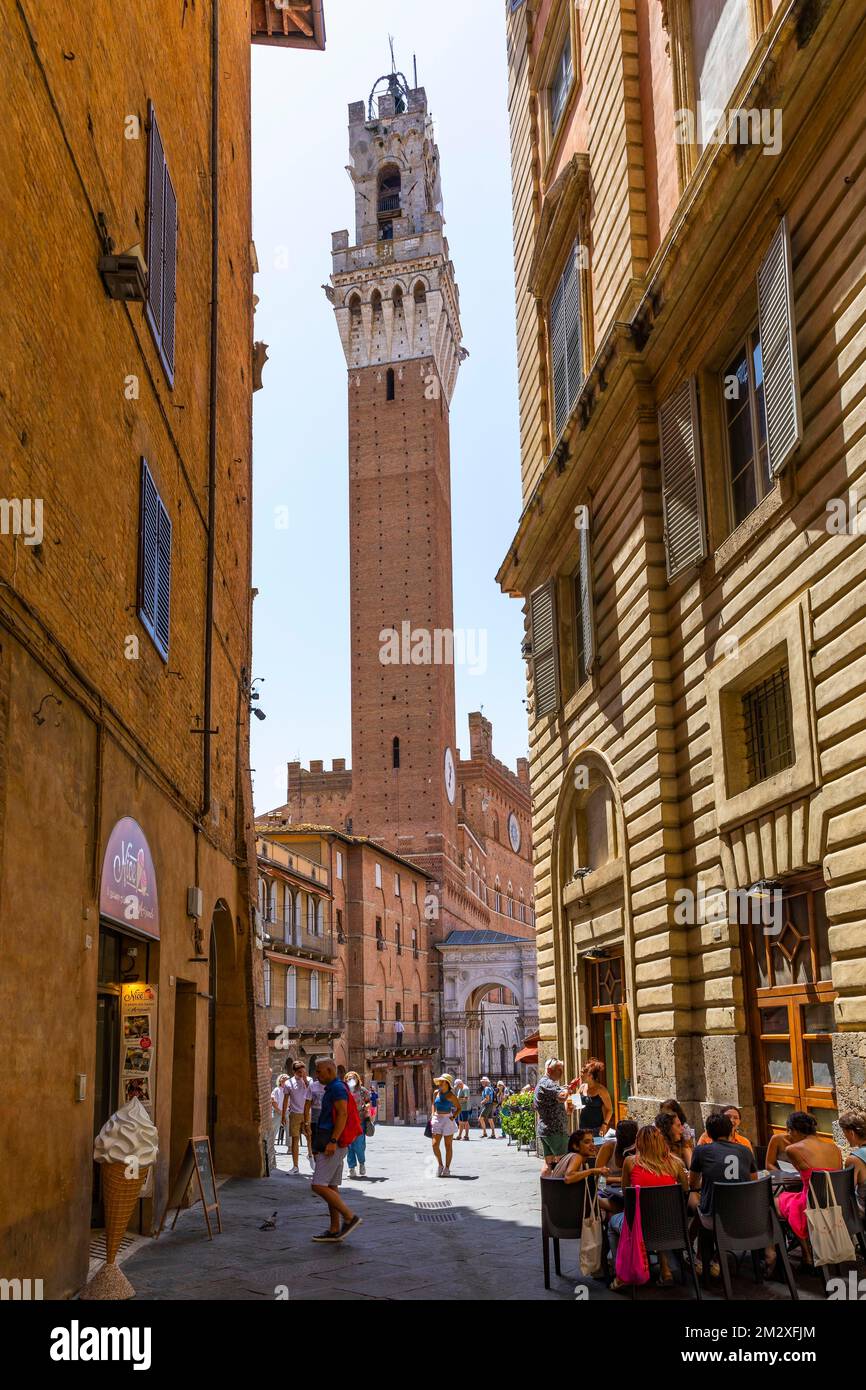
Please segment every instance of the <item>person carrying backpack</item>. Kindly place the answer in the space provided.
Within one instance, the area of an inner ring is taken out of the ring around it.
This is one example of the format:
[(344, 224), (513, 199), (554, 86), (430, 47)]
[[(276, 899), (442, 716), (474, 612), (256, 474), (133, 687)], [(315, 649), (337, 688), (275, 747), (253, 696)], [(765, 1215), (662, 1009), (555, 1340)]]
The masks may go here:
[(351, 1211), (342, 1199), (339, 1191), (342, 1178), (344, 1157), (348, 1146), (363, 1132), (357, 1106), (348, 1088), (338, 1077), (336, 1064), (332, 1057), (316, 1061), (316, 1075), (324, 1087), (319, 1122), (313, 1136), (314, 1167), (311, 1190), (325, 1202), (329, 1209), (330, 1223), (328, 1230), (312, 1238), (316, 1243), (339, 1243), (362, 1222), (362, 1218)]

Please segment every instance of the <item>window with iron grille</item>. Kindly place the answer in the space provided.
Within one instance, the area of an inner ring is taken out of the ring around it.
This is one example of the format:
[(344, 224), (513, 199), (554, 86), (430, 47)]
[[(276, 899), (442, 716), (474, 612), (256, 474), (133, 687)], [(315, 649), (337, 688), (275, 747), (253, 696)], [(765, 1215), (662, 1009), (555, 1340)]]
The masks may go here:
[(745, 730), (748, 786), (754, 786), (792, 765), (794, 761), (791, 700), (788, 667), (780, 668), (742, 694), (742, 705)]
[(138, 600), (138, 614), (163, 659), (167, 660), (169, 647), (172, 543), (172, 525), (146, 461), (142, 458), (141, 468)]
[(581, 319), (580, 314), (580, 248), (576, 243), (569, 252), (563, 272), (552, 297), (549, 313), (549, 330), (551, 347), (555, 436), (559, 436), (568, 420), (584, 381)]

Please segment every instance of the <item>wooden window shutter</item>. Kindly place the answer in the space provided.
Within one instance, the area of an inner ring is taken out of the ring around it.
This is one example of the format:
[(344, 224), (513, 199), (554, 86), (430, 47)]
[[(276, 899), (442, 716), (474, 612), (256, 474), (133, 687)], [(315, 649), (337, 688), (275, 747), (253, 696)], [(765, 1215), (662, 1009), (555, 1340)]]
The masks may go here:
[(558, 437), (566, 423), (583, 383), (582, 332), (580, 313), (580, 280), (577, 257), (577, 247), (574, 246), (559, 282), (550, 305), (550, 327), (553, 379), (555, 433)]
[(787, 219), (783, 217), (757, 274), (759, 325), (763, 366), (769, 464), (773, 474), (780, 473), (798, 447), (802, 437), (802, 420), (798, 370), (791, 250)]
[(157, 577), (155, 623), (155, 638), (158, 647), (166, 658), (168, 654), (170, 630), (171, 558), (172, 525), (166, 509), (160, 499), (159, 504), (157, 545)]
[(555, 711), (559, 706), (559, 677), (555, 590), (555, 581), (550, 581), (534, 591), (530, 597), (530, 630), (532, 653), (534, 700), (534, 712), (536, 717), (542, 717)]
[(171, 386), (174, 381), (175, 351), (175, 317), (177, 238), (177, 201), (170, 175), (166, 165), (164, 184), (164, 242), (163, 265), (163, 324), (162, 341), (163, 361)]
[(170, 621), (171, 559), (171, 521), (160, 497), (146, 460), (142, 458), (141, 481), (138, 603), (139, 617), (164, 659), (168, 656)]
[(579, 529), (580, 542), (579, 571), (579, 610), (578, 618), (581, 628), (584, 667), (588, 674), (595, 665), (596, 652), (595, 641), (591, 525), (587, 508), (587, 524)]
[(163, 146), (152, 102), (149, 107), (148, 172), (147, 180), (146, 247), (148, 274), (147, 312), (158, 346), (161, 345), (163, 326), (164, 205), (165, 161)]
[(706, 535), (696, 383), (692, 376), (661, 404), (658, 412), (665, 544), (668, 578), (672, 579), (682, 572), (699, 563), (706, 556)]
[(146, 228), (146, 258), (148, 269), (148, 287), (146, 312), (170, 386), (174, 384), (177, 232), (177, 200), (168, 169), (161, 137), (153, 104), (149, 102), (149, 127)]
[(154, 482), (146, 461), (142, 459), (141, 482), (139, 568), (139, 613), (150, 632), (154, 630), (156, 610), (157, 566), (159, 499)]

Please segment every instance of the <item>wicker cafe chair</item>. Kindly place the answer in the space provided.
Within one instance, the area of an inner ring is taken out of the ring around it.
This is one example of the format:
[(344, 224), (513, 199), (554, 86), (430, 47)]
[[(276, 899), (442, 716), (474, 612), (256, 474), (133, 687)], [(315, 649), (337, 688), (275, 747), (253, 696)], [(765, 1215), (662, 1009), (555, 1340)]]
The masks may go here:
[(559, 1277), (561, 1273), (559, 1240), (580, 1240), (586, 1183), (598, 1181), (594, 1177), (577, 1183), (567, 1184), (563, 1178), (540, 1177), (541, 1203), (541, 1228), (543, 1249), (544, 1287), (550, 1289), (550, 1262), (549, 1241), (553, 1240), (555, 1272)]
[[(640, 1209), (643, 1238), (647, 1253), (679, 1252), (690, 1268), (696, 1298), (701, 1301), (702, 1297), (688, 1231), (688, 1215), (686, 1199), (680, 1183), (670, 1186), (641, 1188)], [(635, 1205), (635, 1187), (627, 1187), (625, 1191), (625, 1221), (630, 1225), (634, 1219)], [(681, 1267), (682, 1281), (685, 1285), (685, 1270)], [(635, 1298), (635, 1286), (631, 1286), (631, 1297)]]
[[(799, 1298), (787, 1252), (784, 1234), (774, 1205), (771, 1179), (767, 1177), (755, 1181), (715, 1182), (713, 1189), (713, 1234), (718, 1251), (725, 1296), (729, 1299), (733, 1298), (727, 1254), (745, 1252), (751, 1253), (756, 1282), (761, 1282), (760, 1254), (769, 1246), (776, 1247), (791, 1297), (794, 1301)], [(704, 1269), (709, 1267), (708, 1251), (704, 1251)], [(710, 1233), (702, 1230), (702, 1236)]]

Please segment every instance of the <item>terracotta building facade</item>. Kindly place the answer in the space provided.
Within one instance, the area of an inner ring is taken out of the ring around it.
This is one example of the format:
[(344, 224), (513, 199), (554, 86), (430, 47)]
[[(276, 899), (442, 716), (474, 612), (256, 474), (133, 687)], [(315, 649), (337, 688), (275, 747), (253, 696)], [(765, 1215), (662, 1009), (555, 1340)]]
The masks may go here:
[(453, 631), (451, 537), (450, 406), (464, 352), (459, 314), (459, 295), (444, 226), (440, 157), (424, 88), (410, 88), (400, 74), (392, 72), (375, 85), (369, 101), (349, 104), (350, 172), (355, 192), (354, 242), (346, 229), (333, 234), (333, 272), (328, 290), (346, 358), (349, 432), (352, 730), (351, 768), (340, 758), (327, 771), (322, 762), (289, 764), (286, 805), (273, 813), (291, 823), (313, 823), (365, 838), (414, 865), (426, 878), (431, 946), (451, 940), (450, 960), (483, 932), (488, 954), (500, 938), (510, 958), (489, 962), (488, 979), (455, 978), (453, 1018), (444, 1036), (441, 1000), (443, 960), (430, 954), (423, 989), (436, 997), (429, 1021), (447, 1066), (477, 1078), (482, 1066), (475, 1034), (467, 1056), (467, 1032), (456, 1016), (475, 1013), (490, 991), (507, 991), (512, 1025), (504, 1060), (536, 1024), (534, 974), (516, 967), (511, 943), (534, 938), (528, 761), (511, 770), (493, 756), (491, 723), (478, 712), (470, 716), (470, 757), (461, 760), (455, 727), (455, 665), (472, 658), (472, 635)]
[(866, 17), (858, 6), (758, 1), (620, 0), (610, 4), (531, 0), (507, 6), (524, 509), (498, 578), (504, 590), (525, 602), (542, 1055), (563, 1054), (572, 1073), (589, 1051), (603, 1057), (617, 1112), (651, 1117), (660, 1101), (675, 1094), (697, 1122), (713, 1103), (737, 1101), (748, 1131), (765, 1142), (793, 1109), (808, 1109), (829, 1134), (841, 1108), (866, 1101), (866, 791), (862, 724), (866, 555), (856, 502), (864, 471), (866, 265), (862, 229)]
[(14, 200), (18, 233), (4, 251), (10, 312), (3, 319), (0, 719), (0, 1045), (3, 1053), (0, 1260), (3, 1277), (41, 1279), (47, 1299), (70, 1296), (86, 1281), (91, 1230), (103, 1220), (99, 1174), (92, 1161), (94, 1134), (123, 1102), (138, 1096), (158, 1125), (159, 1151), (131, 1225), (149, 1234), (159, 1222), (188, 1137), (209, 1133), (219, 1173), (261, 1174), (269, 1072), (262, 996), (264, 955), (254, 929), (255, 866), (248, 750), (253, 316), (250, 163), (250, 40), (269, 41), (269, 24), (289, 43), (309, 38), (268, 4), (182, 6), (168, 0), (121, 8), (103, 1), (62, 9), (21, 0), (3, 22), (4, 189)]

